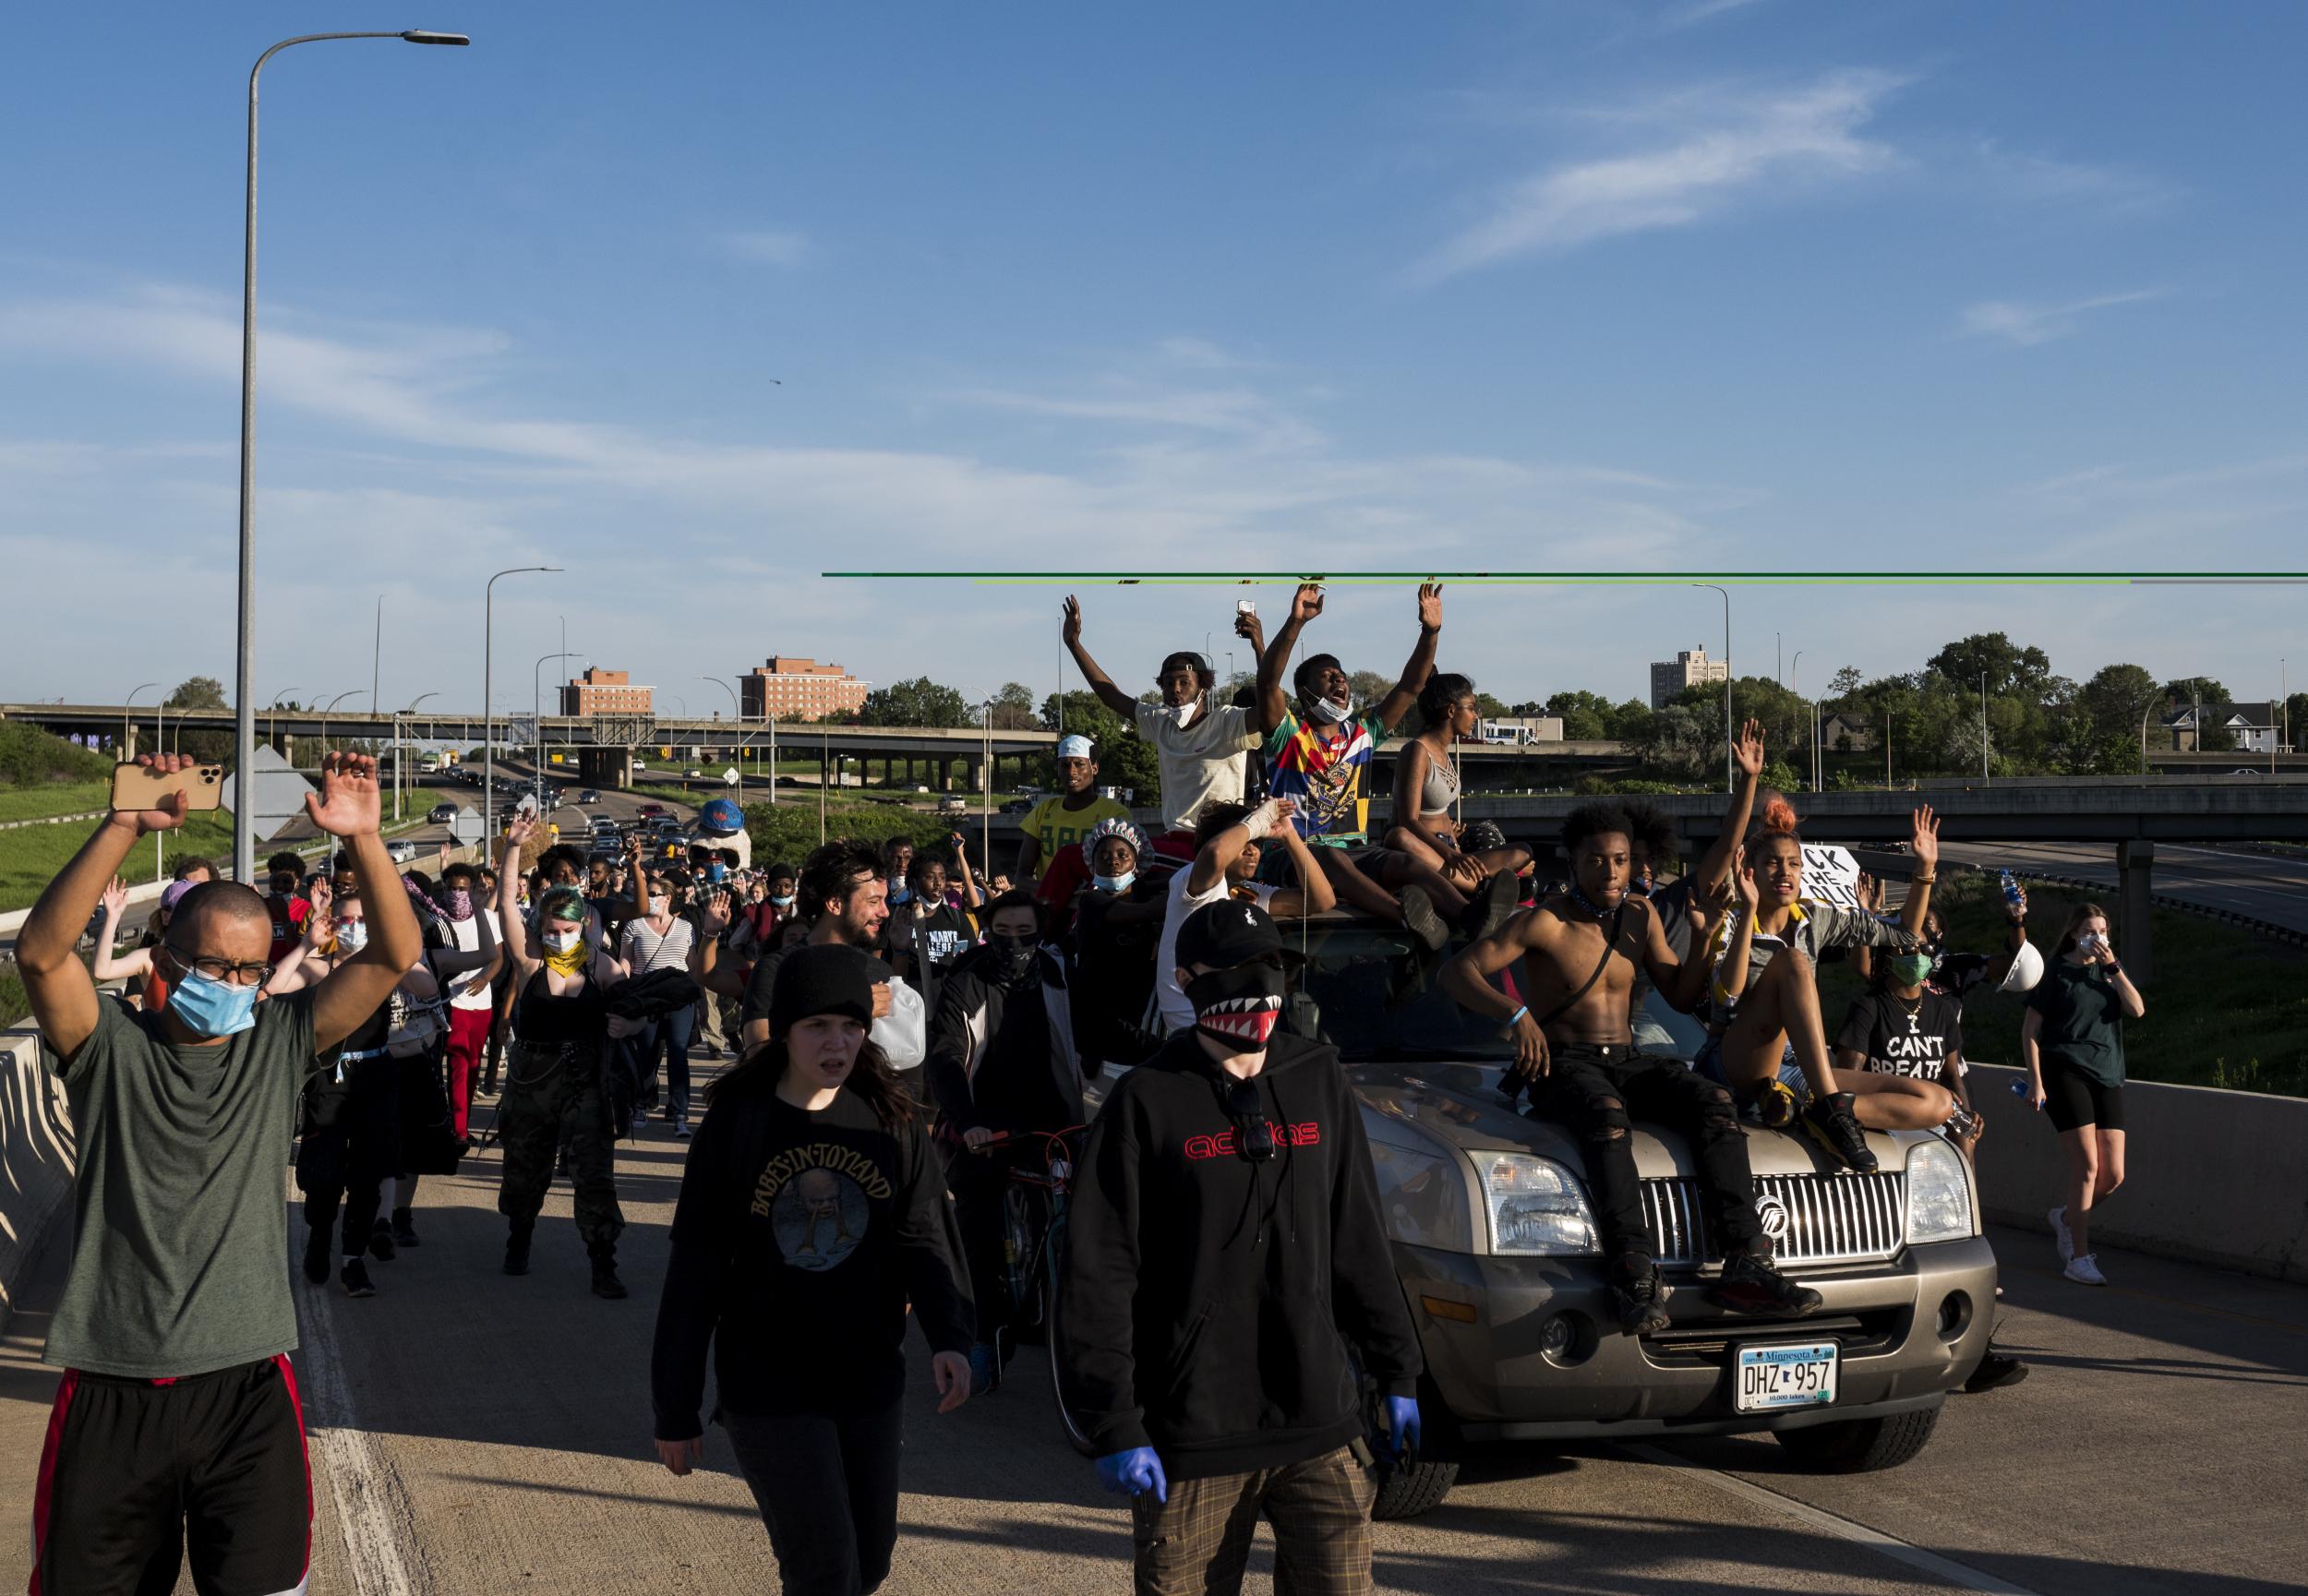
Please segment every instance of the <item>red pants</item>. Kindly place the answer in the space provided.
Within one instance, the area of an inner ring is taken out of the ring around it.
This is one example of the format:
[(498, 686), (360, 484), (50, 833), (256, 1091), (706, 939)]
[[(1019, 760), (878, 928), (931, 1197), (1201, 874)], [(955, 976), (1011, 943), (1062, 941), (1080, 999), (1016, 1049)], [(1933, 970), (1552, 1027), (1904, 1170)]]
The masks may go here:
[(451, 1007), (446, 1053), (448, 1068), (448, 1093), (452, 1129), (457, 1137), (465, 1138), (475, 1076), (486, 1049), (492, 1018), (491, 1008), (467, 1009)]

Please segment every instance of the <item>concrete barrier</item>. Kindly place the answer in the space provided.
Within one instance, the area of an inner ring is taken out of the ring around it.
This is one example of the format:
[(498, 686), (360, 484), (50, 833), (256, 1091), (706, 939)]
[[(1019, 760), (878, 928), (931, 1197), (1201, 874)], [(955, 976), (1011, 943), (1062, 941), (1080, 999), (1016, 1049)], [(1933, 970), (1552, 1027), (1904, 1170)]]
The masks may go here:
[[(2124, 1087), (2127, 1170), (2124, 1185), (2090, 1217), (2091, 1239), (2147, 1253), (2298, 1282), (2308, 1282), (2308, 1099), (2133, 1081)], [(1971, 1096), (1989, 1122), (1977, 1149), (1983, 1206), (1992, 1219), (2049, 1233), (2048, 1209), (2064, 1203), (2069, 1163), (2056, 1130), (2011, 1088), (2026, 1078), (2023, 1069), (1974, 1063), (1968, 1080)]]
[(29, 1026), (0, 1032), (0, 1329), (5, 1329), (21, 1286), (30, 1279), (42, 1246), (63, 1235), (64, 1227), (54, 1222), (70, 1200), (78, 1148), (63, 1086), (41, 1065), (37, 1036)]

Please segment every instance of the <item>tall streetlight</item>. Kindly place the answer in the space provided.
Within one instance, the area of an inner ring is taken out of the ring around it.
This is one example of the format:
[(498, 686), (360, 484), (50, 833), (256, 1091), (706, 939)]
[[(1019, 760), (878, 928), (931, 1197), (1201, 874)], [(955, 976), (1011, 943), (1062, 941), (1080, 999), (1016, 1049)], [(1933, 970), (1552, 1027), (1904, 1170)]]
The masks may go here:
[(485, 658), (484, 700), (485, 742), (484, 808), (484, 836), (482, 842), (484, 856), (496, 836), (493, 821), (494, 797), (494, 725), (492, 695), (493, 688), (493, 583), (504, 575), (535, 572), (559, 572), (563, 568), (541, 567), (510, 568), (491, 575), (485, 586)]
[(381, 618), (383, 595), (379, 594), (377, 603), (372, 660), (372, 685), (369, 690), (371, 716), (381, 711), (380, 696)]
[(1694, 588), (1712, 588), (1723, 596), (1725, 618), (1725, 714), (1726, 777), (1726, 793), (1736, 791), (1733, 747), (1734, 742), (1733, 721), (1731, 652), (1731, 609), (1730, 595), (1725, 588), (1713, 583), (1691, 583)]
[[(124, 729), (121, 750), (121, 758), (126, 759), (130, 735), (128, 707), (137, 694), (148, 689), (153, 689), (161, 685), (156, 682), (147, 682), (132, 690), (124, 702), (123, 722)], [(156, 733), (156, 744), (154, 751), (158, 752)]]
[[(1812, 768), (1812, 791), (1820, 791), (1818, 769), (1818, 733), (1816, 714), (1810, 716), (1811, 723), (1809, 732), (1809, 762)], [(1800, 689), (1799, 663), (1804, 651), (1798, 648), (1788, 666), (1789, 682), (1799, 705), (1805, 704)]]
[(721, 686), (731, 693), (734, 714), (739, 723), (739, 752), (734, 766), (738, 773), (737, 798), (741, 813), (743, 809), (744, 763), (746, 749), (742, 710), (735, 687), (724, 678), (701, 676), (698, 679)]
[(352, 689), (337, 694), (320, 712), (319, 751), (320, 758), (325, 762), (329, 750), (326, 724), (328, 716), (343, 700), (363, 690)]
[[(351, 39), (397, 39), (415, 44), (466, 46), (471, 41), (463, 34), (414, 30), (327, 33), (292, 37), (273, 44), (258, 58), (249, 76), (246, 142), (244, 256), (244, 290), (239, 483), (237, 656), (234, 697), (236, 767), (244, 786), (253, 784), (255, 750), (254, 647), (253, 450), (258, 79), (265, 64), (280, 51), (300, 43)], [(234, 815), (234, 880), (253, 881), (255, 852), (253, 786)]]
[(403, 721), (413, 717), (417, 707), (425, 701), (440, 694), (427, 691), (395, 714), (392, 731), (394, 753), (394, 821), (403, 819), (403, 794), (406, 785), (405, 780), (406, 750), (402, 726)]
[(1984, 669), (1981, 674), (1981, 699), (1982, 762), (1983, 784), (1991, 785), (1991, 774), (1989, 767), (1989, 731), (1988, 714), (1988, 674)]
[(535, 774), (533, 788), (540, 823), (548, 820), (543, 801), (544, 792), (545, 738), (541, 723), (541, 666), (549, 660), (571, 658), (579, 656), (564, 651), (541, 656), (533, 670), (533, 726), (536, 741), (533, 764)]

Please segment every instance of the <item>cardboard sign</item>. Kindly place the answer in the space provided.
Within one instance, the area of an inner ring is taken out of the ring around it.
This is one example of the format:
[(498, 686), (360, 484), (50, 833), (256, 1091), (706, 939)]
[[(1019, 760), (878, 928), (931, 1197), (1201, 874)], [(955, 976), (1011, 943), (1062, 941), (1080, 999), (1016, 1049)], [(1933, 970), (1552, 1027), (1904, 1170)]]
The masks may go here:
[(1840, 846), (1805, 844), (1801, 848), (1804, 869), (1802, 897), (1857, 910), (1857, 887), (1860, 867), (1849, 850)]

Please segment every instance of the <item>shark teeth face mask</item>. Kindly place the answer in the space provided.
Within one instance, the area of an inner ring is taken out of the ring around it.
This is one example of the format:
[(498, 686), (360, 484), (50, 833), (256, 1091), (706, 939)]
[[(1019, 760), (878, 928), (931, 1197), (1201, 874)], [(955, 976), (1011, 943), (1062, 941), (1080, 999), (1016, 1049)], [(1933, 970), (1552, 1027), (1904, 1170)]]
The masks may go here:
[(1183, 990), (1196, 1014), (1197, 1029), (1244, 1052), (1264, 1050), (1280, 1016), (1283, 1004), (1283, 976), (1273, 965), (1254, 963), (1206, 973), (1190, 980)]

